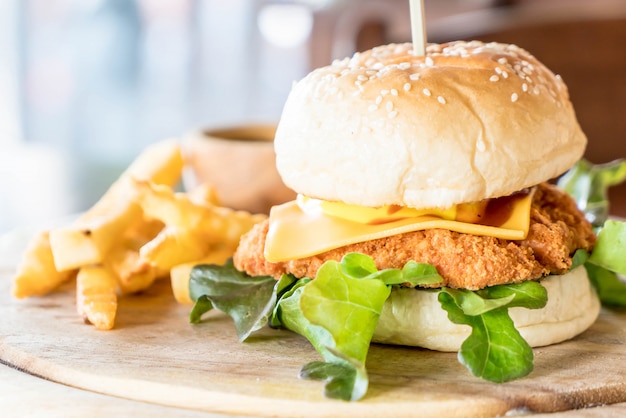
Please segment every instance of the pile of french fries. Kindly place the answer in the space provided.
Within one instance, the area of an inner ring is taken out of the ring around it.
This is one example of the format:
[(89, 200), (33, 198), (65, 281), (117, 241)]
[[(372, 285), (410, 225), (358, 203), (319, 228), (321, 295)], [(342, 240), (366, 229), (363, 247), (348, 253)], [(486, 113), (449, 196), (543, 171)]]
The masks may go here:
[(78, 314), (97, 329), (108, 330), (114, 327), (118, 304), (118, 297), (137, 293), (148, 288), (158, 279), (171, 278), (173, 295), (179, 303), (191, 303), (188, 294), (189, 273), (194, 265), (205, 263), (223, 263), (233, 254), (241, 235), (265, 218), (265, 214), (252, 214), (220, 206), (217, 194), (211, 185), (206, 184), (188, 192), (178, 192), (174, 189), (181, 179), (184, 166), (184, 159), (178, 140), (172, 139), (158, 142), (145, 149), (110, 187), (97, 203), (71, 224), (39, 232), (29, 244), (13, 278), (13, 293), (16, 298), (46, 295), (73, 278), (76, 282), (76, 303)]

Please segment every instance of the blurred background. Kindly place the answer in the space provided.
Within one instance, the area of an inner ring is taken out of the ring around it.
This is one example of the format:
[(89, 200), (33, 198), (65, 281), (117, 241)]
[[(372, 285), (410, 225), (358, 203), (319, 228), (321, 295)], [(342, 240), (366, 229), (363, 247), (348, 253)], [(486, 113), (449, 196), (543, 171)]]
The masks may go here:
[[(382, 43), (410, 41), (409, 0), (1, 0), (0, 5), (0, 233), (25, 224), (33, 225), (78, 212), (90, 207), (144, 146), (159, 140), (183, 135), (196, 128), (248, 121), (276, 122), (293, 81), (330, 61)], [(587, 157), (598, 163), (626, 155), (626, 0), (529, 0), (507, 1), (479, 0), (425, 0), (425, 10), (428, 40), (434, 42), (458, 39), (482, 39), (516, 43), (529, 50), (566, 80), (582, 126), (591, 141)], [(626, 217), (626, 188), (612, 192), (616, 213)]]

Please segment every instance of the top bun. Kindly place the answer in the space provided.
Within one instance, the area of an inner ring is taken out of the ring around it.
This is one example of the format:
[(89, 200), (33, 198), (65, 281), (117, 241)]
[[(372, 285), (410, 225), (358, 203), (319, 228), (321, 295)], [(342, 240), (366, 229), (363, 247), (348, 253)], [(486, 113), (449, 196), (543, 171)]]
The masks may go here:
[(578, 123), (564, 82), (526, 51), (508, 43), (457, 42), (428, 45), (425, 56), (414, 56), (411, 44), (393, 44), (374, 48), (315, 70), (294, 85), (285, 105), (275, 138), (278, 171), (286, 185), (299, 193), (316, 198), (372, 207), (394, 204), (417, 208), (446, 207), (456, 204), (506, 195), (560, 175), (581, 158), (586, 146), (586, 138)]

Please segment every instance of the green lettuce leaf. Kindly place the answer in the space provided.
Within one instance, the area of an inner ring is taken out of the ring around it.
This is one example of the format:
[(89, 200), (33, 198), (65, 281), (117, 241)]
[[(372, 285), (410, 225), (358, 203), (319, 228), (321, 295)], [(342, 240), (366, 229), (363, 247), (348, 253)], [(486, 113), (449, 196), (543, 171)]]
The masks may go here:
[(607, 306), (620, 307), (626, 307), (626, 285), (617, 275), (617, 274), (602, 267), (590, 263), (586, 263), (585, 266), (589, 278), (595, 289), (602, 304)]
[(278, 315), (282, 324), (286, 327), (308, 339), (326, 362), (312, 362), (303, 368), (300, 375), (307, 378), (312, 378), (326, 381), (325, 390), (326, 396), (346, 400), (358, 400), (367, 392), (368, 383), (365, 362), (370, 343), (384, 304), (391, 290), (383, 281), (373, 278), (355, 278), (345, 274), (344, 270), (360, 277), (367, 277), (372, 273), (370, 263), (359, 256), (350, 261), (350, 257), (341, 263), (331, 261), (324, 263), (318, 272), (315, 279), (295, 289), (279, 301), (280, 310)]
[(191, 270), (189, 287), (191, 299), (196, 301), (189, 321), (199, 322), (202, 315), (213, 307), (227, 314), (233, 318), (237, 332), (240, 341), (244, 341), (253, 332), (266, 326), (276, 303), (276, 295), (275, 288), (279, 283), (272, 277), (267, 276), (251, 277), (235, 269), (231, 259), (224, 266), (214, 265), (198, 265)]
[(618, 307), (626, 307), (626, 283), (617, 274), (626, 275), (626, 222), (622, 222), (613, 220), (607, 220), (598, 235), (598, 239), (593, 251), (584, 264), (588, 275), (597, 292), (600, 299), (603, 305)]
[(460, 308), (465, 315), (474, 316), (480, 315), (493, 310), (507, 305), (514, 299), (514, 295), (510, 295), (499, 299), (484, 299), (477, 293), (473, 291), (461, 289), (454, 289), (446, 288), (444, 292), (451, 296), (456, 305)]
[(302, 288), (302, 293), (300, 299), (300, 307), (305, 317), (309, 320), (311, 324), (323, 327), (329, 332), (333, 339), (333, 347), (351, 358), (364, 363), (370, 342), (384, 303), (391, 292), (391, 288), (385, 285), (382, 281), (373, 279), (356, 279), (343, 275), (341, 265), (332, 261), (324, 264), (319, 270), (315, 279)]
[(282, 301), (289, 298), (301, 287), (307, 284), (312, 279), (305, 278), (301, 279), (297, 279), (293, 276), (289, 275), (283, 275), (276, 287), (276, 303), (269, 320), (269, 327), (275, 328), (286, 327), (281, 320), (283, 305)]
[(201, 295), (203, 296), (198, 297), (195, 302), (190, 314), (190, 323), (196, 324), (201, 322), (203, 315), (213, 309), (213, 305), (210, 300), (206, 295)]
[(624, 275), (626, 275), (626, 222), (622, 222), (613, 220), (607, 220), (598, 235), (597, 242), (587, 262), (603, 267), (608, 270)]
[(306, 364), (300, 371), (299, 376), (306, 379), (319, 380), (326, 382), (324, 389), (324, 395), (329, 398), (345, 400), (347, 401), (360, 399), (366, 393), (368, 386), (368, 379), (366, 370), (363, 364), (354, 360), (331, 348), (328, 348), (328, 352), (335, 357), (333, 362), (325, 362), (317, 361)]
[(579, 249), (577, 250), (576, 250), (572, 258), (572, 264), (570, 268), (570, 271), (586, 263), (589, 257), (589, 253), (585, 250), (583, 249)]
[(441, 283), (442, 279), (433, 266), (421, 263), (409, 262), (401, 269), (377, 270), (374, 260), (368, 256), (356, 253), (345, 254), (340, 262), (331, 261), (324, 263), (313, 280), (304, 280), (292, 287), (279, 298), (272, 322), (278, 323), (308, 339), (325, 361), (313, 362), (304, 366), (300, 373), (301, 377), (325, 381), (325, 396), (346, 400), (358, 400), (365, 394), (368, 386), (368, 378), (365, 365), (368, 350), (384, 304), (391, 291), (391, 286), (401, 284), (410, 286)]
[(472, 330), (470, 335), (463, 343), (458, 354), (459, 361), (464, 365), (476, 376), (494, 382), (505, 382), (525, 376), (533, 370), (533, 350), (520, 335), (508, 313), (508, 308), (517, 306), (532, 309), (542, 308), (547, 302), (547, 291), (539, 283), (530, 281), (519, 284), (495, 286), (477, 292), (461, 291), (443, 288), (438, 297), (439, 301), (453, 323), (469, 325)]
[(421, 285), (436, 285), (442, 283), (443, 279), (438, 273), (435, 267), (429, 264), (412, 261), (407, 262), (402, 269), (385, 269), (378, 272), (375, 262), (371, 257), (358, 253), (349, 253), (343, 257), (340, 265), (343, 274), (348, 277), (354, 278), (371, 279), (376, 278), (388, 285), (398, 285), (402, 284), (407, 286), (414, 287)]
[(490, 287), (482, 289), (476, 292), (482, 297), (490, 300), (514, 297), (506, 307), (508, 308), (515, 307), (523, 307), (529, 309), (539, 309), (545, 307), (548, 298), (547, 291), (538, 281), (526, 281), (521, 283), (500, 285)]
[(570, 194), (575, 200), (580, 210), (584, 212), (587, 219), (591, 222), (594, 227), (600, 228), (608, 218), (610, 211), (608, 196), (608, 189), (612, 186), (616, 185), (626, 180), (626, 160), (622, 159), (603, 164), (593, 164), (586, 160), (581, 159), (565, 174), (558, 181), (558, 186)]

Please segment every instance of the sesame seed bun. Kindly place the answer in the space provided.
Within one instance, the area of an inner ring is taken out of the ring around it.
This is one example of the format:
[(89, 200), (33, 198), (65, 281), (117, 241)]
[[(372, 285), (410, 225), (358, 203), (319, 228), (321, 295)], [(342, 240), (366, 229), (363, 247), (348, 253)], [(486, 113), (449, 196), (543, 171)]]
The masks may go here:
[(316, 70), (294, 85), (285, 105), (275, 138), (278, 171), (287, 186), (299, 193), (317, 198), (365, 206), (400, 205), (417, 208), (442, 207), (506, 195), (560, 175), (580, 159), (586, 146), (586, 138), (578, 124), (564, 83), (528, 52), (514, 45), (472, 41), (428, 45), (426, 56), (413, 56), (411, 44), (394, 44), (375, 48)]
[[(548, 304), (542, 309), (511, 308), (509, 312), (510, 316), (523, 338), (533, 347), (550, 345), (570, 339), (586, 330), (594, 323), (600, 313), (600, 302), (587, 276), (586, 269), (581, 266), (563, 275), (550, 275), (540, 281), (548, 293)], [(406, 288), (394, 288), (383, 309), (373, 340), (380, 343), (416, 346), (441, 351), (458, 351), (462, 343), (471, 333), (470, 327), (452, 323), (438, 301), (436, 292), (429, 292)]]

